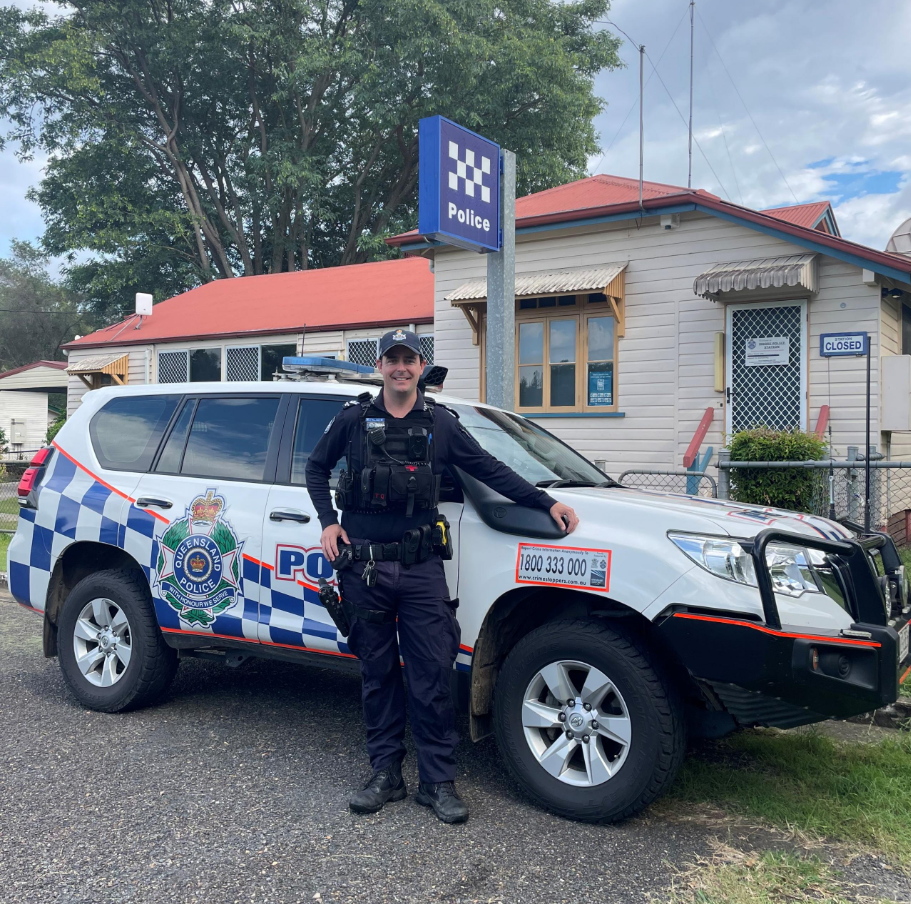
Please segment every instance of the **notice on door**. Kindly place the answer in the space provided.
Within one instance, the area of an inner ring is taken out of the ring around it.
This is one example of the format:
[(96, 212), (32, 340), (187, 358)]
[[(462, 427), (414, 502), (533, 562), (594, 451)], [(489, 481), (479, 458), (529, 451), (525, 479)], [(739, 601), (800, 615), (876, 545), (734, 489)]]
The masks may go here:
[(788, 365), (790, 360), (789, 345), (789, 337), (758, 337), (745, 339), (745, 366)]

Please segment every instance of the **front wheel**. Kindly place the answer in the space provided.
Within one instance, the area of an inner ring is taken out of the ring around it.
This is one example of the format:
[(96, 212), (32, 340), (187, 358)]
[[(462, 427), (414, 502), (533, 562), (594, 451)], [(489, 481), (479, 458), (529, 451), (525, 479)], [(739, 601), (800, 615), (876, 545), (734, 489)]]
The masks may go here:
[(615, 821), (635, 814), (655, 799), (673, 780), (685, 752), (685, 733), (680, 701), (673, 688), (651, 664), (644, 649), (630, 637), (595, 619), (550, 622), (525, 636), (508, 655), (497, 680), (494, 702), (494, 726), (498, 747), (512, 775), (532, 798), (560, 815), (589, 822)]
[(166, 645), (156, 621), (148, 589), (141, 574), (127, 570), (105, 570), (87, 576), (73, 588), (63, 605), (58, 624), (58, 652), (61, 670), (67, 685), (82, 705), (103, 712), (120, 712), (150, 704), (162, 695), (174, 677), (178, 662), (176, 652)]

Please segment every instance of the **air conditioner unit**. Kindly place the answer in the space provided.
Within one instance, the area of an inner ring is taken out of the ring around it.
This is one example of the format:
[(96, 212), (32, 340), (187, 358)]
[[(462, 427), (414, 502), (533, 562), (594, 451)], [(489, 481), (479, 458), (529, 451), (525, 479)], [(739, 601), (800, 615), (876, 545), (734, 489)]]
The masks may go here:
[(23, 444), (27, 442), (26, 431), (27, 422), (23, 419), (11, 419), (10, 442), (17, 444)]
[(911, 431), (911, 355), (892, 356), (882, 356), (882, 404), (881, 431)]

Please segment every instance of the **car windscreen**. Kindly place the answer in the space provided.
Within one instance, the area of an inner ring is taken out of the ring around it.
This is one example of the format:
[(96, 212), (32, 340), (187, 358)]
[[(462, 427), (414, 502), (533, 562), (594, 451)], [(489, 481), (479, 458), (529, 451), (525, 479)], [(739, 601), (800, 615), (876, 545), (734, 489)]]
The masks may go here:
[(548, 432), (527, 419), (499, 410), (467, 405), (448, 405), (458, 413), (461, 423), (482, 448), (507, 465), (532, 484), (547, 485), (559, 480), (578, 485), (600, 485), (611, 481), (591, 463)]

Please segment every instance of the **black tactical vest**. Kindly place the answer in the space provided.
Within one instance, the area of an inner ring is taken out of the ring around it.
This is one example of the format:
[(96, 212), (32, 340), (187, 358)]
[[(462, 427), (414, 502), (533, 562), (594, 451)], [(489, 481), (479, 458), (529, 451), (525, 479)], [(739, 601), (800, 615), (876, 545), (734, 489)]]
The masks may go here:
[[(351, 441), (361, 444), (360, 470), (341, 471), (336, 491), (336, 504), (341, 511), (363, 513), (402, 512), (409, 518), (417, 511), (426, 510), (430, 517), (438, 504), (441, 477), (432, 473), (432, 437), (434, 422), (434, 402), (425, 398), (425, 409), (416, 416), (395, 419), (375, 406), (370, 393), (363, 393), (355, 402), (361, 407), (359, 436)], [(351, 469), (352, 457), (349, 449), (347, 463)]]

